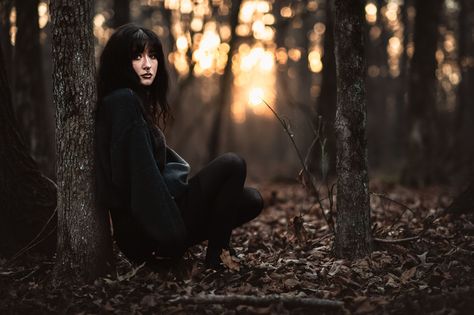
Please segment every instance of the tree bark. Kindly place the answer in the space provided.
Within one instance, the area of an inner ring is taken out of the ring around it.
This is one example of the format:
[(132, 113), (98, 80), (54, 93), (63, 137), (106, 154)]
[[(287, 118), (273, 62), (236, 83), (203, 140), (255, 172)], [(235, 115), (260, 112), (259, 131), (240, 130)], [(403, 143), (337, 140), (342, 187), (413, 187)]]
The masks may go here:
[(440, 126), (436, 109), (436, 93), (437, 81), (436, 74), (437, 62), (435, 56), (437, 48), (440, 13), (443, 1), (439, 0), (428, 1), (422, 0), (417, 0), (415, 5), (416, 13), (414, 36), (415, 51), (411, 61), (410, 70), (408, 121), (408, 141), (406, 146), (407, 162), (402, 175), (402, 182), (409, 185), (422, 186), (433, 182), (440, 174), (436, 161), (438, 157), (435, 150), (436, 146), (445, 145), (438, 139), (437, 130)]
[(232, 58), (236, 45), (237, 39), (236, 28), (238, 24), (238, 18), (242, 1), (243, 0), (232, 1), (232, 5), (230, 17), (231, 31), (231, 37), (229, 45), (230, 47), (228, 54), (227, 62), (224, 71), (224, 73), (220, 81), (220, 92), (216, 106), (218, 106), (211, 128), (208, 146), (208, 161), (210, 161), (217, 156), (219, 149), (219, 144), (221, 137), (223, 121), (225, 117), (226, 110), (228, 110), (230, 99), (232, 71)]
[(114, 6), (113, 27), (117, 28), (122, 25), (130, 22), (130, 0), (114, 0)]
[(58, 197), (58, 246), (55, 276), (55, 281), (89, 281), (111, 270), (111, 237), (107, 212), (96, 205), (94, 178), (94, 109), (96, 101), (94, 52), (92, 26), (93, 8), (93, 0), (83, 0), (80, 4), (72, 0), (51, 0), (51, 11), (53, 30), (53, 99), (56, 109), (57, 163)]
[(350, 259), (367, 255), (372, 251), (372, 238), (370, 228), (370, 212), (368, 184), (367, 149), (366, 129), (367, 119), (365, 75), (364, 34), (364, 7), (365, 1), (359, 0), (350, 1), (342, 0), (335, 0), (335, 46), (337, 81), (337, 108), (335, 122), (337, 145), (337, 225), (335, 241), (335, 248), (336, 256)]
[(40, 31), (38, 23), (38, 0), (24, 0), (20, 1), (16, 1), (17, 23), (18, 29), (16, 39), (13, 74), (14, 80), (14, 104), (16, 117), (21, 131), (32, 156), (35, 160), (42, 171), (49, 176), (53, 176), (54, 170), (54, 116), (49, 104), (46, 104), (45, 86), (43, 76), (43, 67), (41, 53), (41, 48), (39, 40)]
[[(5, 60), (2, 49), (0, 49), (0, 180), (0, 256), (8, 257), (30, 241), (41, 228), (56, 206), (56, 189), (54, 183), (41, 174), (35, 162), (30, 156), (26, 147), (18, 131), (17, 124), (13, 112), (12, 98), (5, 67)], [(55, 245), (53, 239), (48, 242), (44, 242), (42, 249), (50, 248)]]

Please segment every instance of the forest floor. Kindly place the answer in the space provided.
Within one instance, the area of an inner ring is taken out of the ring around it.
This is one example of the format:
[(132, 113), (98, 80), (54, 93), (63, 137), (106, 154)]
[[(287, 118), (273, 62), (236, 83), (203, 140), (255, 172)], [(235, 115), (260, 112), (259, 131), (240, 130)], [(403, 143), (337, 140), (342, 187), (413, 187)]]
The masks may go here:
[[(334, 258), (332, 247), (334, 238), (313, 198), (308, 196), (300, 185), (288, 183), (260, 185), (267, 205), (259, 218), (235, 231), (232, 241), (239, 259), (226, 260), (226, 269), (222, 271), (206, 270), (203, 264), (205, 246), (197, 246), (189, 250), (182, 261), (173, 267), (164, 267), (158, 271), (149, 267), (133, 265), (117, 253), (117, 276), (97, 279), (93, 284), (52, 287), (50, 283), (53, 259), (29, 256), (9, 266), (6, 260), (0, 260), (0, 314), (36, 314), (41, 313), (82, 314), (110, 313), (129, 314), (311, 314), (319, 313), (362, 314), (474, 314), (474, 217), (472, 213), (459, 216), (442, 215), (427, 226), (425, 218), (437, 216), (451, 201), (449, 194), (440, 187), (411, 190), (395, 185), (371, 184), (371, 191), (382, 192), (394, 202), (373, 194), (371, 198), (373, 233), (377, 239), (373, 253), (367, 258), (350, 261)], [(283, 300), (264, 305), (253, 305), (234, 303), (211, 303), (211, 299), (222, 295), (235, 300), (240, 294), (258, 300), (261, 296), (294, 298), (293, 304)], [(343, 302), (338, 306), (308, 306), (308, 302), (317, 298)], [(183, 297), (200, 297), (205, 304), (177, 299)], [(385, 243), (381, 240), (408, 239), (401, 242)]]

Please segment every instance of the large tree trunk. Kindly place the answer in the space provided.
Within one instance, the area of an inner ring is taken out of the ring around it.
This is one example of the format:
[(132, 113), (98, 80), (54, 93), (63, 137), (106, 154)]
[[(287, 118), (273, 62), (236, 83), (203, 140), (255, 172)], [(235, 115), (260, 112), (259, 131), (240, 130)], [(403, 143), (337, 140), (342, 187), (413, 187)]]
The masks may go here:
[[(56, 205), (56, 189), (54, 183), (40, 173), (36, 164), (30, 156), (26, 147), (19, 134), (13, 112), (11, 93), (5, 69), (5, 60), (2, 49), (0, 49), (0, 178), (0, 257), (8, 257), (34, 238), (53, 211)], [(43, 248), (54, 247), (54, 241), (50, 238), (48, 242), (43, 242)]]
[(406, 184), (419, 186), (431, 183), (440, 175), (437, 165), (436, 146), (443, 145), (437, 135), (437, 130), (440, 126), (436, 109), (436, 91), (437, 83), (436, 74), (437, 62), (435, 56), (438, 39), (438, 24), (443, 0), (428, 1), (422, 0), (416, 0), (416, 15), (414, 35), (414, 41), (415, 49), (410, 68), (410, 76), (408, 118), (408, 124), (407, 161), (401, 180)]
[(225, 119), (225, 113), (229, 112), (230, 95), (232, 84), (232, 58), (236, 45), (237, 40), (236, 29), (238, 22), (238, 18), (242, 1), (243, 0), (232, 1), (232, 5), (230, 17), (231, 31), (230, 48), (228, 54), (227, 62), (225, 67), (223, 76), (221, 78), (219, 86), (220, 92), (216, 106), (218, 107), (211, 127), (208, 146), (208, 160), (210, 161), (216, 157), (219, 151), (219, 145), (221, 137), (223, 120)]
[(41, 170), (48, 176), (53, 176), (54, 170), (54, 117), (52, 114), (52, 110), (46, 102), (45, 87), (43, 76), (43, 70), (39, 35), (40, 31), (38, 23), (38, 0), (23, 0), (21, 1), (16, 1), (17, 23), (18, 30), (16, 38), (15, 52), (13, 73), (14, 81), (14, 104), (17, 120), (31, 154), (38, 164)]
[(350, 259), (367, 255), (372, 251), (372, 238), (370, 228), (370, 212), (368, 183), (366, 125), (367, 121), (366, 112), (365, 67), (364, 44), (364, 1), (360, 0), (349, 1), (343, 0), (335, 0), (335, 46), (337, 81), (337, 108), (335, 122), (337, 145), (337, 225), (335, 243), (335, 252), (338, 257)]
[(58, 248), (55, 275), (56, 281), (69, 280), (88, 281), (106, 273), (111, 267), (111, 237), (108, 216), (106, 211), (97, 207), (94, 186), (94, 108), (96, 103), (94, 52), (92, 28), (93, 0), (85, 0), (78, 3), (72, 0), (51, 0), (51, 7), (53, 34), (53, 100), (56, 107), (57, 162), (58, 197)]

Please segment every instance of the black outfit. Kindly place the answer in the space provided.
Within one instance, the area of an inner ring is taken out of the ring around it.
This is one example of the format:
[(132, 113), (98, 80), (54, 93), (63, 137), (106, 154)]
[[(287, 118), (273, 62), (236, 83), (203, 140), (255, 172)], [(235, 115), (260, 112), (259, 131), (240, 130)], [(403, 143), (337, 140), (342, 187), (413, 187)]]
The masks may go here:
[(213, 161), (187, 182), (189, 165), (167, 146), (162, 131), (148, 125), (144, 118), (143, 107), (135, 93), (129, 89), (118, 89), (102, 99), (96, 115), (96, 184), (99, 203), (111, 212), (114, 236), (120, 249), (130, 259), (138, 262), (150, 260), (155, 252), (158, 256), (173, 257), (182, 255), (186, 248), (204, 240), (209, 240), (208, 255), (217, 253), (228, 245), (232, 229), (256, 217), (263, 207), (262, 199), (257, 190), (243, 187), (246, 173), (245, 162), (233, 153), (224, 154)]

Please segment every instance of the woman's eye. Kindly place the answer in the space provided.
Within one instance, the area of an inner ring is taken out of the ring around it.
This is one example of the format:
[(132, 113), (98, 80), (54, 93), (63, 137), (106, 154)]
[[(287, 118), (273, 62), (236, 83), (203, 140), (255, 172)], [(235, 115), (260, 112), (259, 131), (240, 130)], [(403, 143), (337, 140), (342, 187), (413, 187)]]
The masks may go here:
[(138, 54), (133, 56), (133, 60), (137, 60), (141, 59), (141, 56), (142, 55)]
[(156, 59), (157, 58), (155, 54), (150, 54), (149, 57), (151, 59)]

